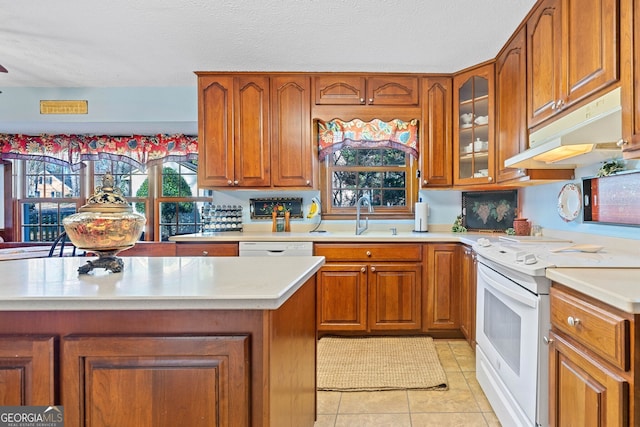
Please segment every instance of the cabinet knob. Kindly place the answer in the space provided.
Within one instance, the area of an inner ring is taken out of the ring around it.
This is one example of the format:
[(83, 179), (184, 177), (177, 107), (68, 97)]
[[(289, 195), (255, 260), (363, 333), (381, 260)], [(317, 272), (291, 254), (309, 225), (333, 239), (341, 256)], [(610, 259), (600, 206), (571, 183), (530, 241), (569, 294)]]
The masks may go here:
[(237, 181), (236, 179), (234, 182), (234, 185), (238, 185), (239, 183), (238, 179)]
[(574, 318), (573, 316), (569, 316), (567, 319), (567, 323), (571, 326), (573, 327), (578, 326), (578, 324), (581, 322), (579, 318)]
[(486, 178), (488, 179), (487, 180), (490, 182), (494, 181), (492, 180), (494, 179), (490, 176)]
[(306, 184), (307, 186), (311, 186), (311, 181), (310, 180), (306, 180)]
[(557, 108), (557, 104), (554, 100), (554, 103), (553, 101), (550, 108), (555, 111)]
[(628, 144), (628, 141), (624, 139), (620, 139), (616, 144), (618, 147), (622, 147)]
[(371, 271), (374, 272), (376, 271), (376, 268), (373, 266), (371, 266)]
[(360, 103), (363, 104), (365, 103), (365, 99), (364, 98), (360, 98)]
[(374, 99), (373, 98), (369, 98), (369, 102), (370, 104), (374, 102)]
[(423, 180), (423, 184), (426, 185), (428, 184), (428, 180), (424, 179), (426, 180)]
[(556, 108), (559, 110), (563, 108), (565, 104), (565, 101), (563, 100), (558, 100), (556, 104)]
[(233, 185), (233, 181), (229, 180), (228, 179), (228, 184), (229, 186)]
[(362, 272), (360, 273), (365, 273), (366, 272), (366, 268), (364, 267), (362, 267), (360, 271)]
[(366, 251), (366, 255), (367, 257), (371, 257), (372, 253), (370, 251)]
[(202, 255), (204, 256), (208, 256), (209, 252), (207, 251), (202, 251)]
[(543, 336), (544, 343), (548, 345), (554, 342), (554, 340), (552, 339), (547, 338), (549, 337)]

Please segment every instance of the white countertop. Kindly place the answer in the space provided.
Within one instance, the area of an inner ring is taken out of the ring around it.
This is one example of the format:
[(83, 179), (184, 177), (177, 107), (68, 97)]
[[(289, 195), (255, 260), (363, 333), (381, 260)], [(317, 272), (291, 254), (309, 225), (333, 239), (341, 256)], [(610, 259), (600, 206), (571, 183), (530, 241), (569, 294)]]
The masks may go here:
[[(4, 248), (0, 250), (0, 261), (31, 258), (41, 258), (48, 257), (50, 250), (50, 246), (23, 246), (25, 247)], [(73, 248), (69, 247), (65, 247), (65, 254), (71, 254)], [(55, 256), (58, 256), (60, 249), (56, 247)]]
[(459, 233), (447, 232), (419, 232), (407, 231), (398, 229), (395, 236), (388, 230), (368, 230), (360, 235), (355, 235), (354, 231), (300, 232), (281, 232), (273, 233), (258, 231), (201, 233), (173, 236), (169, 240), (182, 243), (202, 243), (252, 241), (298, 241), (364, 243), (369, 242), (415, 242), (419, 243), (436, 242), (458, 242), (472, 245), (478, 238), (485, 237), (491, 234), (472, 232)]
[(47, 310), (129, 310), (194, 309), (277, 309), (324, 264), (324, 256), (288, 258), (251, 257), (123, 257), (124, 268), (122, 273), (112, 273), (99, 269), (89, 274), (78, 274), (77, 269), (92, 258), (80, 257), (46, 258), (6, 261), (0, 263), (0, 311)]
[(631, 313), (640, 313), (640, 269), (636, 268), (551, 268), (546, 270), (546, 277), (622, 310)]

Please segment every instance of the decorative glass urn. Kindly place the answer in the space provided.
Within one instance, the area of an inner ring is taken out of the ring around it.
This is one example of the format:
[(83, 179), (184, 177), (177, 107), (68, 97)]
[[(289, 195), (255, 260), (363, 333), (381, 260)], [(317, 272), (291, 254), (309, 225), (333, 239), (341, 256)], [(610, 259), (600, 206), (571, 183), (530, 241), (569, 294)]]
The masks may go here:
[(120, 189), (114, 187), (113, 175), (106, 173), (103, 178), (103, 186), (97, 188), (95, 194), (90, 197), (87, 203), (80, 208), (78, 212), (63, 219), (63, 226), (70, 240), (76, 247), (98, 255), (98, 259), (94, 261), (89, 261), (78, 269), (80, 274), (87, 274), (95, 268), (103, 268), (116, 273), (122, 271), (124, 264), (122, 260), (116, 256), (119, 252), (133, 247), (143, 232), (146, 221), (145, 217), (133, 212), (132, 208), (123, 196)]

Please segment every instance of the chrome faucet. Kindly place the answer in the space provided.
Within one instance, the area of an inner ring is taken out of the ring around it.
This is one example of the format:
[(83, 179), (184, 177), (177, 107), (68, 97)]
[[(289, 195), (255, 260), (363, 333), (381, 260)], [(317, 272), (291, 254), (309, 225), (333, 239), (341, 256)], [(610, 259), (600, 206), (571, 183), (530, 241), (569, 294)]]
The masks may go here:
[(361, 225), (361, 206), (367, 206), (369, 213), (375, 212), (369, 198), (369, 197), (365, 195), (358, 199), (356, 206), (356, 235), (362, 234), (368, 227), (368, 217), (365, 218), (365, 225), (363, 228)]

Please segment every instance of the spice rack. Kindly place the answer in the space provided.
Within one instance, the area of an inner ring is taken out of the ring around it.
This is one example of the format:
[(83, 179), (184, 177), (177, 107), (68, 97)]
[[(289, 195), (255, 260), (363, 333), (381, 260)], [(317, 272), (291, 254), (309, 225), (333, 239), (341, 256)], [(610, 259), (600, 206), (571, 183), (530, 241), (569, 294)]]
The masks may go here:
[(242, 215), (243, 207), (238, 205), (212, 205), (211, 203), (207, 203), (201, 207), (202, 230), (201, 228), (202, 233), (220, 232), (229, 231), (243, 231)]

